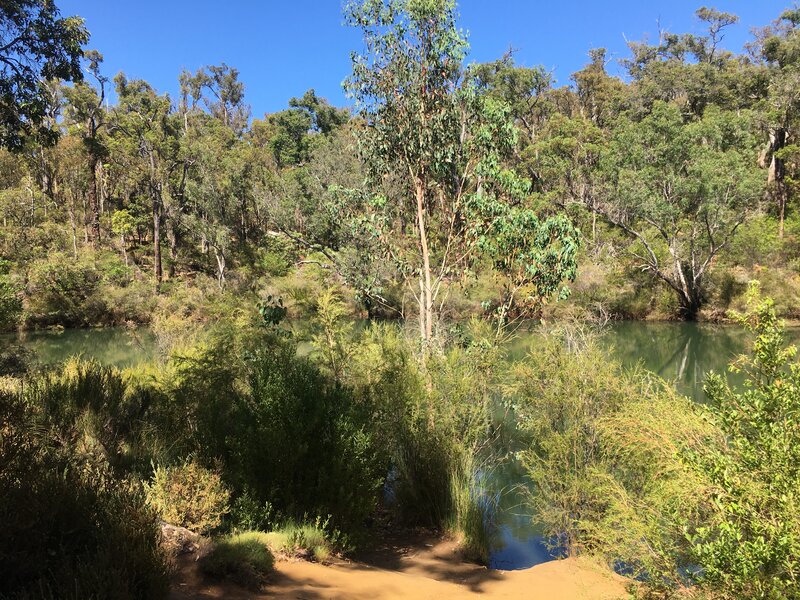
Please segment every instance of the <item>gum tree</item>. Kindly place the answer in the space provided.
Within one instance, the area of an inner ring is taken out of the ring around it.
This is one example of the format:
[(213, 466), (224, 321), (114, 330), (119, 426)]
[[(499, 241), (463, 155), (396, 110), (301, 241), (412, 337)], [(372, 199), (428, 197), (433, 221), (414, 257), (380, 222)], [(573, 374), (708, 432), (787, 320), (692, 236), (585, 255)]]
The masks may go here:
[(45, 124), (50, 94), (47, 88), (47, 80), (82, 81), (81, 65), (82, 47), (90, 37), (80, 17), (62, 18), (53, 0), (4, 0), (0, 5), (0, 145), (15, 150), (21, 149), (26, 136), (35, 134), (43, 141), (55, 141), (55, 132)]
[[(562, 216), (544, 222), (522, 205), (531, 185), (505, 166), (505, 160), (513, 154), (518, 136), (507, 104), (483, 92), (463, 64), (469, 45), (457, 26), (454, 0), (360, 0), (349, 3), (344, 11), (349, 24), (363, 30), (364, 53), (352, 53), (352, 73), (344, 85), (357, 105), (359, 151), (368, 170), (369, 190), (363, 197), (361, 224), (379, 241), (386, 258), (394, 261), (419, 309), (419, 332), (424, 343), (430, 342), (446, 296), (447, 283), (462, 275), (484, 253), (501, 269), (507, 261), (500, 259), (510, 240), (528, 240), (526, 249), (512, 258), (513, 276), (501, 302), (500, 317), (504, 319), (520, 288), (530, 292), (519, 297), (538, 299), (556, 292), (562, 279), (573, 276), (578, 233)], [(557, 260), (542, 260), (544, 255), (555, 254)]]
[(622, 117), (612, 132), (609, 146), (601, 160), (604, 187), (603, 198), (595, 207), (614, 225), (628, 234), (633, 242), (630, 251), (639, 267), (666, 283), (676, 294), (682, 316), (689, 320), (695, 319), (704, 301), (704, 281), (716, 258), (727, 246), (735, 233), (748, 216), (757, 209), (764, 187), (764, 177), (757, 165), (758, 141), (754, 133), (753, 116), (747, 111), (726, 111), (713, 106), (707, 107), (702, 118), (686, 122), (678, 105), (656, 101), (650, 115), (638, 121)]

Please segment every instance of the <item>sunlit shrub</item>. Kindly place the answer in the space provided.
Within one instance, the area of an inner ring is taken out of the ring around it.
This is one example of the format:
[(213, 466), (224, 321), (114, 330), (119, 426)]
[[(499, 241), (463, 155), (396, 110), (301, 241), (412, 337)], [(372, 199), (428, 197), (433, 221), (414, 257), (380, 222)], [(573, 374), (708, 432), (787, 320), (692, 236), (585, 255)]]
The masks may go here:
[(223, 517), (229, 510), (230, 493), (222, 482), (219, 473), (204, 468), (195, 461), (187, 461), (181, 465), (170, 467), (156, 466), (152, 480), (146, 486), (148, 502), (167, 523), (181, 526), (200, 534), (206, 534), (218, 528), (222, 523)]

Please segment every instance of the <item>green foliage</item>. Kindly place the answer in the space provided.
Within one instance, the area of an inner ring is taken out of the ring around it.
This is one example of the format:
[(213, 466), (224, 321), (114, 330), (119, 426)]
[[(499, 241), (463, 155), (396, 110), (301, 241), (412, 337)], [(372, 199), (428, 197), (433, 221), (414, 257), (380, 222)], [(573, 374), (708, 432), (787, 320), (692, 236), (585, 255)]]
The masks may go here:
[(9, 279), (8, 275), (0, 272), (0, 330), (7, 330), (15, 327), (22, 312), (22, 301), (20, 291)]
[(214, 578), (227, 578), (249, 588), (257, 590), (263, 584), (274, 569), (274, 558), (269, 548), (267, 534), (255, 531), (250, 531), (228, 536), (215, 541), (212, 548), (199, 561), (199, 566), (202, 572)]
[(119, 236), (126, 236), (131, 234), (135, 229), (135, 220), (132, 214), (126, 209), (114, 211), (111, 217), (111, 229), (113, 233)]
[(496, 531), (492, 522), (497, 509), (498, 495), (489, 493), (486, 480), (490, 478), (491, 464), (480, 465), (475, 455), (467, 452), (461, 456), (461, 464), (452, 469), (450, 485), (453, 507), (447, 526), (459, 542), (460, 550), (465, 558), (487, 566), (490, 551), (497, 546)]
[[(159, 547), (160, 535), (155, 514), (150, 510), (138, 485), (115, 477), (105, 464), (103, 458), (84, 446), (80, 437), (60, 426), (39, 394), (24, 385), (19, 393), (0, 391), (0, 562), (0, 567), (5, 575), (0, 583), (0, 596), (11, 598), (53, 597), (66, 598), (165, 598), (168, 590), (168, 568)], [(53, 401), (72, 402), (70, 397), (53, 394)]]
[(247, 492), (257, 504), (268, 502), (282, 515), (299, 518), (306, 514), (331, 514), (341, 528), (359, 529), (376, 504), (383, 476), (383, 464), (372, 433), (372, 408), (369, 402), (356, 397), (352, 390), (332, 382), (307, 358), (298, 357), (295, 342), (270, 330), (258, 329), (248, 336), (223, 331), (206, 346), (180, 359), (170, 393), (175, 400), (166, 417), (179, 445), (207, 461), (220, 460), (225, 480), (235, 494)]
[(592, 332), (578, 328), (564, 331), (562, 336), (552, 335), (532, 349), (523, 361), (514, 364), (512, 380), (507, 390), (517, 422), (517, 427), (529, 444), (519, 457), (534, 486), (529, 500), (548, 537), (553, 538), (571, 554), (579, 553), (587, 542), (586, 523), (597, 520), (600, 515), (592, 472), (602, 460), (601, 438), (598, 431), (599, 419), (614, 413), (630, 398), (639, 395), (634, 382), (620, 372), (619, 366), (609, 361), (602, 351), (591, 340)]
[(207, 534), (218, 528), (222, 523), (223, 517), (228, 513), (230, 493), (223, 484), (219, 473), (204, 468), (195, 461), (187, 461), (181, 465), (170, 467), (157, 466), (154, 471), (152, 481), (146, 485), (147, 501), (165, 522), (184, 527), (199, 534)]
[[(480, 81), (466, 76), (463, 64), (469, 44), (456, 24), (455, 2), (448, 0), (365, 0), (348, 4), (344, 12), (350, 24), (363, 30), (366, 53), (353, 55), (352, 73), (345, 85), (369, 127), (358, 129), (359, 149), (372, 181), (362, 195), (352, 194), (348, 211), (395, 263), (419, 306), (419, 325), (422, 338), (430, 343), (437, 315), (434, 308), (444, 283), (464, 274), (486, 251), (496, 268), (510, 273), (513, 289), (506, 291), (500, 316), (504, 320), (517, 290), (522, 287), (534, 305), (554, 292), (564, 278), (574, 278), (578, 234), (565, 219), (539, 220), (534, 212), (516, 207), (530, 190), (530, 182), (518, 176), (506, 161), (518, 143), (518, 133), (506, 104), (479, 86)], [(385, 179), (394, 178), (400, 193), (387, 193)], [(510, 258), (506, 252), (513, 245), (521, 245)]]
[(13, 0), (0, 6), (0, 39), (5, 40), (0, 52), (0, 140), (0, 146), (20, 151), (27, 136), (38, 136), (43, 143), (53, 142), (57, 135), (45, 121), (52, 100), (43, 81), (58, 80), (81, 82), (82, 78), (80, 61), (83, 55), (82, 48), (88, 41), (89, 35), (82, 18), (76, 17), (62, 18), (55, 3), (35, 0)]
[(754, 134), (753, 114), (740, 111), (732, 112), (713, 107), (707, 108), (701, 119), (687, 123), (676, 105), (657, 101), (648, 115), (639, 121), (621, 118), (614, 130), (608, 151), (601, 159), (607, 198), (599, 208), (612, 223), (628, 233), (635, 243), (632, 251), (641, 268), (650, 272), (676, 291), (684, 317), (694, 319), (704, 300), (704, 278), (715, 257), (727, 245), (763, 193), (764, 177), (755, 164), (757, 141)]
[(235, 530), (251, 530), (266, 531), (270, 530), (275, 523), (276, 519), (276, 513), (269, 501), (259, 502), (246, 490), (232, 501), (230, 512), (230, 521)]
[(290, 521), (285, 523), (278, 528), (266, 534), (265, 538), (268, 544), (273, 551), (293, 558), (298, 556), (324, 563), (332, 556), (337, 546), (342, 550), (348, 550), (345, 537), (336, 530), (330, 531), (330, 522), (317, 517), (313, 522), (306, 521), (300, 522)]
[(772, 300), (761, 299), (757, 283), (749, 291), (748, 313), (737, 315), (738, 320), (754, 334), (752, 357), (741, 357), (731, 368), (745, 372), (747, 378), (743, 389), (733, 389), (720, 375), (711, 375), (705, 384), (710, 403), (707, 414), (725, 435), (725, 445), (719, 451), (688, 456), (688, 464), (709, 480), (712, 486), (710, 519), (688, 534), (694, 559), (700, 568), (698, 578), (702, 585), (718, 591), (724, 598), (779, 598), (795, 596), (798, 592), (797, 576), (800, 551), (800, 521), (798, 517), (797, 481), (800, 476), (800, 441), (796, 418), (800, 409), (800, 369), (795, 361), (796, 347), (785, 345), (784, 325), (777, 319)]

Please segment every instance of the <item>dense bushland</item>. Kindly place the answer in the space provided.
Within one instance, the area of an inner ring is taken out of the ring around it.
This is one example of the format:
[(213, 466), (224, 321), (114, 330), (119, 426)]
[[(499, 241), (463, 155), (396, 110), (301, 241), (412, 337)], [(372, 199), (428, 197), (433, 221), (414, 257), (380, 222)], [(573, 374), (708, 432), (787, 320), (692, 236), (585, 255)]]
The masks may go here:
[(797, 544), (800, 537), (800, 522), (795, 511), (797, 487), (797, 397), (795, 347), (785, 347), (784, 332), (771, 300), (762, 300), (754, 286), (749, 294), (749, 311), (737, 317), (754, 333), (753, 355), (740, 358), (731, 368), (746, 370), (747, 378), (742, 390), (732, 389), (720, 374), (707, 378), (708, 405), (696, 405), (675, 394), (667, 385), (644, 373), (626, 372), (606, 359), (588, 337), (573, 334), (545, 343), (514, 368), (516, 377), (510, 391), (520, 430), (531, 439), (521, 458), (533, 483), (529, 498), (555, 545), (570, 554), (590, 553), (602, 556), (612, 565), (641, 579), (646, 590), (663, 597), (684, 593), (723, 598), (791, 598), (797, 594)]
[[(346, 288), (354, 314), (420, 319), (425, 338), (452, 319), (498, 313), (508, 320), (542, 313), (596, 318), (725, 318), (727, 308), (742, 308), (747, 281), (758, 278), (782, 315), (792, 317), (798, 312), (797, 217), (794, 210), (798, 161), (796, 135), (798, 107), (792, 89), (797, 67), (798, 12), (790, 9), (756, 33), (746, 52), (723, 48), (724, 31), (738, 18), (707, 7), (696, 12), (702, 33), (662, 32), (657, 43), (631, 42), (629, 55), (621, 59), (624, 77), (610, 75), (604, 49), (592, 49), (590, 62), (559, 88), (544, 67), (516, 65), (512, 54), (484, 64), (465, 65), (468, 43), (457, 24), (455, 2), (389, 0), (348, 3), (344, 17), (364, 35), (364, 53), (357, 52), (346, 85), (355, 109), (336, 109), (312, 90), (289, 100), (287, 109), (252, 120), (238, 70), (223, 64), (180, 74), (180, 97), (161, 94), (145, 81), (105, 75), (101, 53), (72, 47), (73, 61), (83, 61), (87, 78), (52, 82), (37, 97), (39, 138), (14, 132), (11, 151), (0, 149), (0, 322), (3, 329), (164, 321), (198, 295), (281, 296), (292, 311), (309, 312), (318, 291), (334, 283)], [(573, 299), (557, 308), (545, 301), (576, 276)], [(392, 82), (403, 82), (409, 93), (396, 96)], [(117, 103), (102, 108), (113, 85)], [(201, 309), (191, 317), (214, 319)]]
[[(0, 391), (0, 518), (0, 567), (4, 574), (0, 589), (0, 596), (11, 598), (165, 598), (168, 590), (168, 567), (159, 547), (159, 532), (155, 513), (149, 508), (140, 487), (129, 477), (115, 472), (109, 464), (107, 449), (112, 452), (116, 449), (111, 442), (120, 423), (103, 423), (109, 427), (96, 427), (108, 401), (119, 400), (113, 379), (97, 365), (71, 365), (80, 372), (49, 376), (43, 381), (27, 381), (20, 388)], [(62, 413), (50, 411), (55, 406), (64, 406)]]

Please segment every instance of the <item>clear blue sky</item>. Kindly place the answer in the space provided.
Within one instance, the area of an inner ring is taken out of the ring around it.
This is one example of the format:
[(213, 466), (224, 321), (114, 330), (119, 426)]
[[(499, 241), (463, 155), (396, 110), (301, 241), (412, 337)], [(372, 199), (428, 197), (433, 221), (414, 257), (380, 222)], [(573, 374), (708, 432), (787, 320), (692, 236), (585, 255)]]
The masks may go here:
[[(143, 78), (175, 98), (178, 74), (185, 68), (194, 70), (202, 66), (224, 62), (239, 69), (254, 116), (283, 109), (290, 97), (299, 95), (311, 87), (336, 105), (347, 105), (340, 84), (349, 72), (349, 52), (361, 47), (358, 32), (342, 25), (341, 0), (232, 0), (226, 2), (203, 0), (56, 0), (63, 14), (84, 16), (92, 35), (91, 46), (105, 55), (104, 71), (111, 76), (122, 70), (130, 77)], [(704, 4), (738, 14), (742, 21), (731, 28), (723, 45), (738, 51), (750, 37), (750, 28), (768, 24), (793, 2), (790, 0), (528, 0), (460, 0), (461, 27), (468, 32), (472, 49), (470, 60), (485, 61), (500, 57), (510, 46), (517, 48), (516, 61), (526, 66), (541, 64), (553, 72), (560, 84), (569, 83), (569, 75), (584, 66), (589, 48), (605, 46), (614, 59), (626, 56), (625, 39), (639, 40), (649, 33), (652, 40), (660, 27), (673, 32), (701, 32), (701, 27), (693, 12)]]

